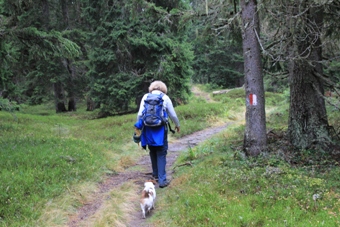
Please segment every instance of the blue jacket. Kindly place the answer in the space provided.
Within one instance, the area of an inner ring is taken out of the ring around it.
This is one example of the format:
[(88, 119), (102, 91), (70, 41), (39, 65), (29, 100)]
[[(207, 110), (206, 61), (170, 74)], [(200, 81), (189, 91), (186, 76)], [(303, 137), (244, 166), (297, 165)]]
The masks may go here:
[(145, 127), (142, 119), (140, 119), (133, 125), (138, 129), (142, 130), (141, 139), (141, 145), (142, 147), (151, 146), (168, 146), (167, 137), (167, 130), (166, 126), (153, 127), (149, 127), (145, 126)]

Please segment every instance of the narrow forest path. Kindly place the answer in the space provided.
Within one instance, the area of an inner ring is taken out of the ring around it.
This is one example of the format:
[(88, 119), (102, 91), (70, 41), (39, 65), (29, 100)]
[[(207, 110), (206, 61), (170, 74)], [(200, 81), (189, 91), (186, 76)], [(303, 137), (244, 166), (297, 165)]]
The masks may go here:
[[(87, 221), (98, 212), (101, 212), (101, 207), (107, 198), (107, 193), (118, 188), (128, 182), (138, 185), (138, 189), (135, 193), (136, 197), (133, 209), (130, 209), (128, 220), (125, 220), (125, 224), (121, 224), (120, 226), (133, 227), (152, 227), (147, 221), (149, 219), (143, 219), (139, 203), (139, 197), (145, 181), (151, 178), (151, 164), (149, 156), (147, 152), (145, 152), (137, 163), (133, 166), (125, 170), (125, 171), (109, 177), (97, 187), (100, 189), (92, 196), (92, 200), (81, 207), (77, 211), (73, 216), (69, 217), (69, 220), (67, 224), (68, 227), (73, 227), (92, 226), (86, 223)], [(172, 180), (173, 166), (177, 158), (180, 154), (180, 152), (197, 145), (201, 142), (208, 139), (226, 128), (229, 124), (225, 124), (220, 126), (208, 128), (183, 137), (175, 140), (169, 143), (169, 148), (167, 158), (167, 165), (166, 167), (168, 180)], [(195, 87), (195, 93), (200, 92), (200, 97), (204, 97), (209, 101), (209, 94), (204, 94)], [(164, 189), (160, 189), (156, 184), (156, 191), (159, 195), (164, 190), (171, 190), (171, 183), (170, 186)], [(157, 211), (157, 207), (151, 214)]]

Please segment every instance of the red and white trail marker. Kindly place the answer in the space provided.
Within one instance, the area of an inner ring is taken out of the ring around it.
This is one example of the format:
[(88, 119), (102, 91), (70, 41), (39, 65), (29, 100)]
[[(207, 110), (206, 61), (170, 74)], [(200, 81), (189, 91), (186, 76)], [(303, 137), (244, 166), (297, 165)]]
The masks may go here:
[(252, 105), (256, 106), (257, 104), (257, 96), (254, 94), (249, 94), (249, 98), (248, 96), (249, 100), (249, 104)]

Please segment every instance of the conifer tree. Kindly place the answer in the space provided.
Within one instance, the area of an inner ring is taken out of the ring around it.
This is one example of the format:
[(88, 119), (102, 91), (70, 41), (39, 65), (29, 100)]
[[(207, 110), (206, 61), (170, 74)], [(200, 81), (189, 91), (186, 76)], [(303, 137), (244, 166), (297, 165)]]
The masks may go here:
[(209, 1), (196, 1), (192, 3), (192, 8), (194, 12), (193, 16), (191, 16), (194, 20), (191, 30), (191, 35), (193, 42), (195, 55), (194, 66), (195, 74), (193, 77), (193, 81), (199, 83), (210, 84), (213, 86), (217, 86), (226, 88), (230, 88), (242, 86), (244, 82), (241, 30), (239, 28), (239, 20), (234, 18), (238, 13), (239, 7), (237, 7), (228, 0), (220, 1), (211, 0)]
[[(27, 0), (19, 1), (2, 0), (1, 4), (1, 14), (4, 19), (2, 34), (2, 42), (1, 51), (4, 57), (4, 62), (11, 62), (6, 73), (2, 78), (6, 78), (6, 82), (2, 84), (2, 89), (9, 92), (11, 98), (20, 102), (28, 101), (33, 104), (37, 104), (47, 100), (52, 88), (55, 87), (56, 105), (56, 112), (67, 110), (63, 104), (64, 98), (64, 78), (67, 73), (63, 59), (73, 59), (81, 54), (80, 47), (74, 42), (67, 38), (63, 30), (60, 30), (58, 12), (59, 0), (49, 0), (31, 1)], [(9, 87), (12, 91), (8, 91)]]
[(91, 98), (100, 103), (104, 115), (134, 111), (142, 95), (146, 92), (149, 85), (153, 80), (162, 80), (168, 85), (170, 94), (173, 98), (175, 104), (187, 101), (189, 91), (189, 81), (192, 74), (191, 68), (192, 54), (189, 44), (185, 35), (185, 30), (181, 30), (178, 9), (170, 7), (181, 7), (181, 1), (172, 1), (168, 4), (151, 3), (147, 1), (128, 0), (124, 2), (100, 0), (102, 1), (87, 1), (87, 7), (84, 13), (89, 27), (93, 29), (88, 42), (91, 46), (89, 54), (90, 64), (90, 69), (88, 74), (91, 79)]
[(303, 149), (308, 149), (317, 146), (327, 150), (332, 141), (330, 137), (328, 121), (325, 102), (324, 91), (327, 86), (330, 89), (336, 89), (336, 84), (337, 78), (332, 76), (331, 70), (324, 70), (327, 66), (332, 65), (334, 60), (339, 58), (339, 48), (334, 44), (339, 42), (339, 25), (336, 21), (340, 11), (340, 4), (335, 1), (295, 1), (277, 1), (275, 5), (270, 4), (270, 1), (265, 3), (265, 19), (281, 26), (266, 26), (265, 34), (274, 34), (266, 39), (270, 41), (263, 44), (265, 55), (271, 58), (271, 65), (279, 65), (289, 77), (290, 103), (288, 125), (288, 137), (291, 143), (298, 148)]
[(257, 9), (257, 4), (256, 0), (248, 0), (250, 1), (241, 0), (240, 2), (242, 9), (242, 27), (244, 63), (245, 79), (246, 103), (246, 124), (243, 147), (247, 155), (253, 156), (257, 156), (261, 153), (266, 151), (267, 145), (266, 125), (265, 102), (261, 57), (261, 53), (259, 41), (259, 26), (260, 24)]

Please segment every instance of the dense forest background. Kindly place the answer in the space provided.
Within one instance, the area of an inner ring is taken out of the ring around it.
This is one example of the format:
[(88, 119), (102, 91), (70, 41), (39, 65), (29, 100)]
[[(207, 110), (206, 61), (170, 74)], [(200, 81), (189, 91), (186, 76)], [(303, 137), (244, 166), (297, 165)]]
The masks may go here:
[[(287, 1), (201, 0), (194, 1), (184, 0), (171, 0), (167, 1), (151, 0), (76, 0), (72, 1), (60, 0), (24, 0), (18, 1), (0, 0), (0, 107), (5, 108), (9, 106), (5, 103), (34, 105), (54, 101), (56, 112), (76, 111), (78, 101), (86, 101), (88, 111), (100, 108), (101, 116), (129, 113), (136, 110), (141, 98), (153, 80), (162, 80), (169, 86), (169, 92), (175, 105), (185, 104), (190, 96), (190, 86), (191, 82), (207, 84), (213, 88), (232, 88), (250, 84), (255, 78), (244, 77), (244, 60), (253, 56), (244, 46), (247, 28), (254, 28), (253, 39), (261, 52), (259, 64), (250, 67), (261, 69), (261, 83), (265, 91), (286, 92), (290, 95), (291, 109), (288, 132), (292, 143), (298, 147), (305, 148), (316, 141), (329, 142), (329, 132), (325, 104), (327, 97), (336, 95), (340, 77), (339, 27), (340, 2), (330, 0)], [(247, 7), (253, 7), (259, 20), (246, 22), (243, 12), (247, 12)], [(335, 108), (339, 109), (339, 103), (331, 103)]]
[[(92, 1), (84, 0), (68, 1), (62, 0), (22, 1), (11, 1), (1, 0), (0, 4), (1, 16), (1, 68), (0, 87), (1, 97), (18, 103), (37, 104), (52, 100), (56, 101), (56, 112), (76, 111), (76, 103), (81, 100), (88, 100), (88, 111), (100, 107), (105, 115), (130, 111), (135, 108), (142, 94), (146, 92), (150, 82), (157, 79), (165, 81), (176, 104), (186, 103), (190, 91), (189, 86), (190, 82), (208, 83), (216, 87), (231, 87), (242, 86), (243, 80), (242, 50), (240, 32), (238, 28), (213, 30), (212, 25), (213, 15), (205, 15), (205, 4), (186, 1), (109, 1)], [(226, 12), (219, 17), (225, 18), (232, 12), (226, 5)]]

